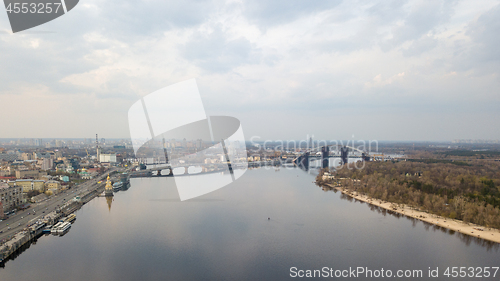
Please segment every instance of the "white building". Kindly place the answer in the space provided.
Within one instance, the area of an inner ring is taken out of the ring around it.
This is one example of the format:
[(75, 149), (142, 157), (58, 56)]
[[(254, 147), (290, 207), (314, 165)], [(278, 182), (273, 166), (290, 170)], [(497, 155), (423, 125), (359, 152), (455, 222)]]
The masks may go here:
[(104, 163), (116, 163), (117, 161), (116, 154), (100, 154), (99, 157), (99, 162)]

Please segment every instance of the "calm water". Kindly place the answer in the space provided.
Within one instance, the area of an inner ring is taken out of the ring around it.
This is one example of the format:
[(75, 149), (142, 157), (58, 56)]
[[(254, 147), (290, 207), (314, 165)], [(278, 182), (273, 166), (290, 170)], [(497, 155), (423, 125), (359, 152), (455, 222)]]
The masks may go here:
[[(297, 169), (282, 168), (278, 171), (263, 168), (248, 171), (237, 181), (217, 191), (190, 201), (180, 202), (171, 178), (132, 179), (130, 190), (116, 193), (110, 210), (105, 198), (96, 198), (77, 212), (77, 220), (68, 234), (62, 237), (43, 236), (27, 250), (0, 270), (0, 280), (261, 280), (275, 280), (290, 279), (290, 268), (309, 269), (320, 269), (325, 266), (340, 269), (361, 266), (374, 270), (382, 268), (391, 270), (422, 269), (425, 281), (429, 267), (439, 267), (441, 277), (432, 280), (449, 280), (441, 274), (447, 266), (500, 266), (500, 251), (497, 245), (455, 234), (403, 217), (396, 217), (366, 204), (347, 199), (339, 193), (324, 191), (313, 183), (314, 176)], [(496, 279), (478, 278), (478, 280), (498, 280), (499, 272)]]

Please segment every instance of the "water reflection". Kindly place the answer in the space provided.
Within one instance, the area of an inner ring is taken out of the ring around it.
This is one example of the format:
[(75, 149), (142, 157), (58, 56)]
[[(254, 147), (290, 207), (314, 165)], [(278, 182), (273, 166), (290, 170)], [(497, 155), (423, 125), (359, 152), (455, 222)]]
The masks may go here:
[(472, 266), (498, 266), (498, 250), (489, 250), (487, 245), (472, 243), (468, 246), (462, 241), (438, 231), (426, 231), (422, 225), (413, 226), (413, 221), (397, 220), (395, 215), (367, 204), (355, 204), (332, 192), (324, 192), (312, 183), (315, 177), (296, 169), (282, 169), (277, 173), (273, 167), (250, 170), (237, 181), (208, 195), (184, 202), (180, 201), (172, 178), (133, 179), (127, 192), (116, 192), (111, 213), (104, 197), (94, 199), (77, 212), (78, 220), (65, 237), (42, 237), (37, 244), (0, 270), (0, 281), (45, 279), (86, 281), (91, 280), (288, 280), (291, 266), (303, 269), (314, 269), (326, 266), (342, 269), (357, 266), (398, 269), (407, 268), (427, 270), (429, 266), (448, 266), (452, 264), (466, 264)]
[(3, 268), (4, 268), (7, 262), (16, 260), (22, 253), (29, 249), (32, 245), (36, 245), (38, 240), (42, 235), (39, 235), (39, 236), (35, 238), (29, 242), (23, 245), (17, 250), (10, 255), (7, 259), (2, 262), (0, 262), (0, 267)]
[(108, 211), (111, 211), (112, 202), (113, 200), (113, 196), (105, 196), (108, 207)]

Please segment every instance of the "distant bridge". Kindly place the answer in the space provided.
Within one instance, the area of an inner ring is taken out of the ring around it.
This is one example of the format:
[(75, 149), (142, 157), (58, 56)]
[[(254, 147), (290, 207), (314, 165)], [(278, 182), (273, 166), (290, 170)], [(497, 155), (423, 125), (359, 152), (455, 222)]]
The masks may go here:
[[(239, 163), (222, 162), (220, 163), (197, 163), (173, 165), (168, 163), (158, 164), (154, 167), (139, 170), (131, 172), (129, 176), (132, 177), (162, 177), (183, 176), (197, 175), (201, 174), (227, 172), (228, 170), (232, 173), (233, 169), (242, 169), (265, 166), (279, 166), (283, 164), (282, 160), (273, 159), (274, 160)], [(355, 151), (361, 153), (361, 156), (351, 156), (351, 158), (360, 158), (368, 161), (371, 157), (365, 152), (357, 148), (349, 146), (340, 146), (341, 155), (331, 155), (332, 148), (338, 149), (339, 145), (331, 145), (327, 146), (319, 146), (308, 150), (301, 155), (291, 161), (302, 169), (309, 170), (309, 161), (312, 159), (317, 160), (321, 159), (322, 167), (324, 168), (328, 167), (329, 162), (329, 158), (340, 157), (342, 164), (346, 164), (348, 160), (350, 151)]]
[(336, 157), (340, 157), (335, 155), (330, 155), (331, 148), (336, 148), (340, 147), (341, 156), (340, 154), (341, 162), (344, 166), (348, 161), (349, 155), (349, 151), (356, 151), (361, 153), (361, 156), (355, 156), (355, 158), (360, 158), (364, 160), (369, 160), (370, 156), (365, 152), (357, 148), (349, 146), (332, 145), (326, 146), (319, 146), (308, 150), (298, 157), (293, 160), (293, 163), (303, 169), (308, 170), (309, 168), (309, 161), (311, 158), (316, 160), (321, 158), (322, 168), (327, 168), (329, 165), (329, 158)]
[[(134, 171), (130, 173), (130, 177), (169, 177), (174, 176), (174, 170), (175, 172), (175, 176), (190, 175), (195, 175), (205, 173), (214, 173), (228, 171), (228, 163), (210, 163), (212, 164), (198, 163), (172, 166), (171, 164), (167, 163), (165, 164), (159, 164), (154, 167)], [(229, 165), (229, 169), (232, 173), (232, 167), (234, 165)]]
[(233, 170), (267, 166), (276, 166), (281, 165), (281, 161), (277, 160), (270, 160), (268, 161), (259, 161), (244, 163), (230, 163), (232, 164), (222, 162), (220, 163), (209, 163), (211, 164), (200, 163), (181, 165), (177, 165), (173, 167), (170, 163), (158, 164), (157, 166), (130, 172), (129, 177), (133, 178), (144, 177), (161, 177), (184, 176), (190, 176), (210, 173), (231, 172)]

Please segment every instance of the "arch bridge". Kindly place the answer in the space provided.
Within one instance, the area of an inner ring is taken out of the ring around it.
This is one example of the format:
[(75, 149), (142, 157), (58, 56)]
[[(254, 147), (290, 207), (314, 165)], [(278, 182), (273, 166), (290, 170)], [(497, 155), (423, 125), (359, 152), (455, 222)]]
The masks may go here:
[(364, 151), (354, 147), (350, 146), (343, 146), (337, 145), (332, 145), (320, 146), (313, 148), (309, 149), (301, 155), (293, 160), (293, 163), (303, 169), (308, 170), (309, 168), (309, 163), (310, 159), (318, 160), (318, 158), (321, 159), (322, 168), (327, 168), (329, 165), (329, 158), (338, 157), (331, 155), (330, 151), (335, 150), (330, 148), (338, 149), (340, 146), (340, 156), (342, 165), (348, 163), (349, 153), (351, 151), (356, 151), (361, 153), (361, 157), (363, 161), (369, 161), (370, 157), (368, 153)]

